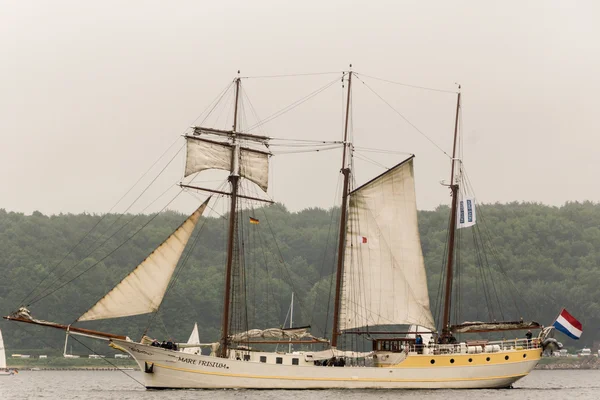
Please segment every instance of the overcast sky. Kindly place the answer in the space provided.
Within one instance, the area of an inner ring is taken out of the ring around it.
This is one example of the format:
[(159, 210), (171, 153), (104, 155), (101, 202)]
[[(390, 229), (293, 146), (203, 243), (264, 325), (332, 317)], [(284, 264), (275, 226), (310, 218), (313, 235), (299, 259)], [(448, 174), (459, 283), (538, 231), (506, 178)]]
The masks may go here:
[[(233, 78), (239, 68), (243, 77), (347, 70), (350, 62), (364, 81), (354, 80), (352, 131), (356, 146), (393, 150), (399, 154), (361, 153), (389, 167), (403, 159), (401, 152), (417, 154), (415, 162), (419, 209), (430, 209), (449, 202), (448, 191), (438, 183), (449, 178), (449, 158), (371, 92), (370, 87), (446, 152), (450, 153), (456, 97), (453, 93), (425, 91), (375, 80), (366, 76), (452, 91), (461, 83), (463, 96), (462, 128), (465, 167), (479, 202), (535, 201), (558, 206), (567, 201), (599, 201), (600, 91), (600, 2), (594, 1), (311, 1), (249, 0), (189, 1), (1, 1), (0, 22), (0, 186), (0, 208), (28, 213), (106, 212), (174, 142)], [(271, 196), (293, 210), (316, 206), (329, 207), (337, 202), (340, 151), (274, 156)], [(319, 96), (265, 125), (261, 132), (280, 138), (341, 140), (343, 127), (341, 82), (337, 82)], [(243, 88), (262, 119), (341, 75), (310, 76), (243, 80)], [(141, 204), (148, 204), (180, 179), (182, 172), (181, 156), (168, 167)], [(357, 185), (384, 170), (357, 157), (356, 176)], [(140, 185), (138, 193), (183, 144), (181, 137)], [(188, 212), (195, 198), (185, 193), (171, 207)], [(156, 206), (167, 204), (170, 194), (158, 200)]]

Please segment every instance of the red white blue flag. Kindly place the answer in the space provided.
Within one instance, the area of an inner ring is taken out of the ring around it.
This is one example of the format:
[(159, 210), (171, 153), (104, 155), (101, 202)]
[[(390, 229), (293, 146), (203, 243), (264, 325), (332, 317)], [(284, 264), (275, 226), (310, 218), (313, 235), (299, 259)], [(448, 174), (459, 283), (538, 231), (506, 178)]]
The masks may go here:
[(576, 340), (579, 339), (582, 334), (582, 324), (570, 314), (563, 308), (553, 325), (557, 330)]

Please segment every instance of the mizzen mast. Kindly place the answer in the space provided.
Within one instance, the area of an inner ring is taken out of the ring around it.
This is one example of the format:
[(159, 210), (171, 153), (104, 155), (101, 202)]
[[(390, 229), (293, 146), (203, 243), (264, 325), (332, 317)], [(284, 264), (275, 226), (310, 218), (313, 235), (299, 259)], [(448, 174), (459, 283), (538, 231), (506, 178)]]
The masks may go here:
[(450, 223), (449, 230), (448, 253), (446, 275), (444, 310), (442, 324), (442, 336), (449, 334), (450, 324), (450, 312), (453, 278), (454, 245), (455, 239), (457, 210), (459, 185), (455, 178), (455, 166), (457, 161), (456, 157), (459, 115), (460, 107), (460, 99), (461, 95), (459, 86), (459, 90), (457, 98), (454, 133), (452, 158), (451, 161), (451, 171), (450, 186), (452, 199)]
[(343, 186), (339, 234), (337, 263), (336, 274), (336, 285), (333, 324), (332, 341), (332, 347), (337, 347), (337, 339), (340, 334), (339, 329), (339, 323), (342, 277), (345, 246), (348, 194), (349, 190), (350, 164), (347, 160), (347, 155), (350, 145), (348, 141), (349, 113), (350, 109), (352, 70), (348, 74), (348, 83), (345, 122), (343, 148), (343, 156), (341, 172), (344, 178)]

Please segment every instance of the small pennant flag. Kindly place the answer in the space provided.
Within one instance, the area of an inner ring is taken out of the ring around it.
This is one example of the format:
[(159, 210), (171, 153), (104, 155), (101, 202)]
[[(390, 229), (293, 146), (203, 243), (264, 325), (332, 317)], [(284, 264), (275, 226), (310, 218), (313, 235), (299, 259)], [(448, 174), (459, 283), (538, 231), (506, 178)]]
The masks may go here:
[(561, 332), (575, 340), (579, 339), (582, 334), (582, 324), (570, 314), (563, 308), (561, 312), (553, 324), (556, 329)]
[(366, 244), (368, 241), (367, 242), (367, 237), (361, 236), (357, 236), (358, 243)]
[(254, 218), (250, 217), (249, 216), (249, 220), (250, 224), (258, 224), (260, 223), (259, 219)]

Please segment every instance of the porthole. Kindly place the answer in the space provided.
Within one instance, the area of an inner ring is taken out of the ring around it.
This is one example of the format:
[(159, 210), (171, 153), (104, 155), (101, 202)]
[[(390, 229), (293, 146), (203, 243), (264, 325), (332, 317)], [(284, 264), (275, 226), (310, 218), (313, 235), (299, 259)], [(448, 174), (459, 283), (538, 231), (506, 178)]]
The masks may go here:
[(490, 361), (490, 357), (487, 357), (486, 360), (488, 363)]
[(509, 355), (505, 356), (505, 360), (509, 360), (509, 356), (507, 356)]
[(526, 358), (527, 356), (527, 354), (523, 354), (523, 358)]
[(450, 359), (450, 363), (452, 363), (453, 364), (455, 360), (454, 359)]
[(435, 364), (435, 360), (433, 359), (431, 359), (430, 363), (433, 364)]
[(468, 361), (470, 363), (474, 360), (471, 358), (469, 358)]

